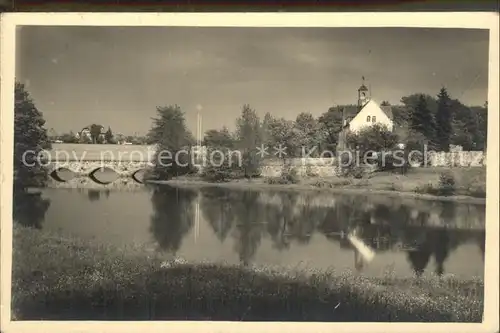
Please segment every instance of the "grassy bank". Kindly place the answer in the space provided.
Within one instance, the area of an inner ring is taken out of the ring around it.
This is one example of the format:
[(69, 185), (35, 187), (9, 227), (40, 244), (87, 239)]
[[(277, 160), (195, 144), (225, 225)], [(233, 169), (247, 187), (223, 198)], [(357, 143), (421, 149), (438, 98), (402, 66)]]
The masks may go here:
[[(367, 193), (391, 196), (401, 196), (411, 198), (481, 204), (485, 203), (486, 172), (484, 168), (458, 168), (454, 169), (440, 168), (416, 168), (404, 175), (387, 172), (376, 172), (365, 178), (359, 179), (344, 177), (307, 177), (298, 179), (295, 183), (270, 182), (269, 178), (241, 179), (231, 180), (227, 182), (208, 182), (199, 177), (182, 177), (166, 181), (155, 181), (151, 183), (166, 184), (171, 184), (176, 186), (189, 187), (216, 186), (237, 189), (253, 189), (258, 190), (262, 189), (310, 191), (324, 191), (332, 193)], [(448, 195), (439, 195), (440, 181), (441, 175), (451, 173), (455, 181), (454, 192)]]
[(55, 320), (142, 320), (146, 319), (165, 320), (191, 320), (354, 321), (481, 321), (483, 305), (483, 285), (481, 281), (461, 281), (452, 277), (442, 278), (437, 277), (400, 279), (394, 278), (372, 279), (341, 272), (288, 271), (284, 272), (268, 267), (240, 268), (242, 267), (208, 264), (177, 264), (165, 267), (158, 258), (140, 247), (115, 248), (77, 239), (66, 239), (56, 234), (15, 226), (13, 238), (13, 285), (12, 302), (13, 318), (20, 320), (50, 319)]

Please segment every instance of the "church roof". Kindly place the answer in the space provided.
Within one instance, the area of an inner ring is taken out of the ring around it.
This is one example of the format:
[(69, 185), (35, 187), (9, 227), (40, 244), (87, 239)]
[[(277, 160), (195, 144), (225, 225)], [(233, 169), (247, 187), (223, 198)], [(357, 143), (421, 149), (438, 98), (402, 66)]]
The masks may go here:
[(387, 116), (390, 120), (394, 120), (393, 119), (392, 107), (389, 105), (385, 106), (380, 106), (380, 107), (382, 110)]
[(356, 116), (359, 110), (358, 106), (353, 105), (349, 105), (344, 107), (344, 115), (347, 119), (347, 117), (352, 117)]

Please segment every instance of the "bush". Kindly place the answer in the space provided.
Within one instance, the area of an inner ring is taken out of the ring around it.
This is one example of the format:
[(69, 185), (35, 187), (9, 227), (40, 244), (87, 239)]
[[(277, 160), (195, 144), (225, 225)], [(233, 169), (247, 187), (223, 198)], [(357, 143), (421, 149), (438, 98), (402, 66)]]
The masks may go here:
[(360, 161), (356, 161), (356, 158), (354, 157), (350, 160), (348, 155), (342, 154), (339, 159), (340, 159), (340, 165), (339, 170), (341, 175), (345, 177), (352, 177), (358, 179), (364, 178), (367, 174), (370, 167), (370, 165), (364, 165), (360, 164)]
[(307, 166), (306, 167), (306, 176), (309, 177), (317, 177), (319, 176), (317, 172), (316, 173), (310, 165), (309, 165)]
[(392, 182), (389, 186), (389, 190), (394, 191), (400, 192), (403, 191), (403, 187), (398, 183)]
[(483, 186), (479, 185), (475, 185), (471, 186), (467, 189), (467, 195), (478, 198), (486, 198), (486, 190), (485, 183)]
[(431, 183), (429, 183), (422, 186), (417, 186), (414, 191), (417, 193), (423, 194), (427, 194), (438, 195), (438, 191), (436, 187)]
[(440, 174), (439, 185), (439, 195), (447, 196), (452, 195), (455, 193), (455, 186), (456, 184), (455, 179), (452, 173), (450, 172), (444, 172)]
[[(400, 150), (389, 153), (384, 153), (380, 154), (377, 160), (378, 171), (391, 171), (395, 173), (405, 174), (411, 166), (408, 161), (407, 154)], [(403, 152), (403, 156), (399, 157), (398, 155), (401, 155)], [(405, 160), (401, 161), (402, 157)], [(400, 154), (394, 155), (399, 152)]]
[(459, 189), (463, 190), (463, 194), (475, 197), (482, 198), (486, 197), (486, 167), (477, 168), (470, 168), (460, 169), (460, 172), (458, 176)]
[(234, 156), (231, 156), (229, 152), (226, 152), (224, 157), (219, 156), (218, 158), (213, 160), (204, 167), (201, 175), (202, 179), (211, 182), (225, 182), (229, 181), (233, 179), (240, 179), (245, 177), (245, 171), (243, 167), (239, 166), (237, 161)]
[(439, 184), (436, 186), (431, 183), (429, 183), (421, 187), (416, 187), (415, 192), (424, 194), (428, 194), (442, 196), (447, 196), (454, 195), (456, 191), (456, 184), (454, 176), (451, 172), (444, 172), (440, 174)]
[(298, 184), (300, 181), (300, 179), (296, 170), (296, 169), (292, 168), (284, 167), (280, 176), (278, 177), (271, 177), (266, 179), (267, 184)]
[(317, 180), (315, 183), (311, 184), (315, 187), (322, 188), (332, 188), (349, 185), (353, 183), (352, 182), (350, 179), (338, 179), (340, 180), (333, 182), (334, 181)]

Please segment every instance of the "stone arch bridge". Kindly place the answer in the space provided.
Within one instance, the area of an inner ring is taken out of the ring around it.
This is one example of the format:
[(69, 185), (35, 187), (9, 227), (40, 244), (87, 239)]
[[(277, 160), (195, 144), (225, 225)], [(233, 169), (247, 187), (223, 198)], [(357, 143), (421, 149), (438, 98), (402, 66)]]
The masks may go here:
[[(147, 168), (151, 166), (154, 150), (149, 146), (93, 145), (71, 144), (54, 144), (52, 150), (48, 152), (47, 160), (43, 164), (50, 176), (49, 180), (52, 185), (76, 183), (95, 183), (92, 185), (108, 185), (112, 183), (130, 183), (143, 184), (142, 177)], [(106, 180), (102, 180), (100, 176), (100, 171), (106, 172), (108, 175)]]

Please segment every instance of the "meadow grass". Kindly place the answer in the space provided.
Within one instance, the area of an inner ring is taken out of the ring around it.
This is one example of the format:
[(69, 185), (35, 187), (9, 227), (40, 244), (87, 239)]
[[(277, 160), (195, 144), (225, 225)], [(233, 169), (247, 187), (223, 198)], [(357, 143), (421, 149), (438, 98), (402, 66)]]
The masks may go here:
[(369, 278), (346, 272), (283, 269), (275, 267), (249, 267), (204, 263), (199, 264), (170, 262), (169, 266), (152, 252), (140, 246), (114, 247), (27, 228), (15, 225), (13, 241), (12, 320), (147, 320), (310, 321), (399, 321), (481, 322), (483, 305), (483, 283), (479, 281), (464, 281), (451, 277), (396, 278), (389, 275), (383, 278)]
[(366, 178), (358, 179), (339, 177), (330, 177), (319, 180), (308, 180), (309, 183), (316, 187), (323, 188), (342, 188), (346, 189), (361, 188), (369, 189), (373, 191), (384, 191), (409, 192), (439, 196), (442, 194), (439, 190), (442, 185), (440, 182), (441, 174), (450, 175), (455, 181), (453, 196), (466, 196), (478, 198), (486, 198), (486, 167), (460, 168), (442, 168), (430, 167), (428, 168), (415, 168), (410, 170), (404, 174), (399, 174), (385, 171), (369, 174)]

